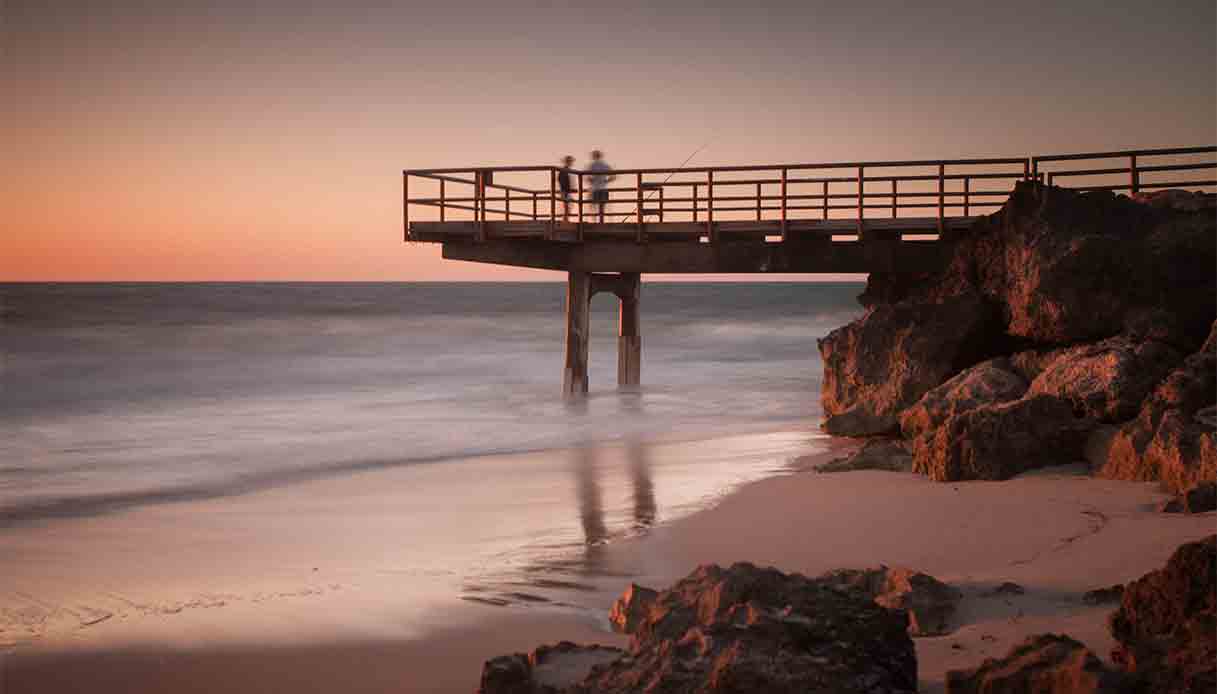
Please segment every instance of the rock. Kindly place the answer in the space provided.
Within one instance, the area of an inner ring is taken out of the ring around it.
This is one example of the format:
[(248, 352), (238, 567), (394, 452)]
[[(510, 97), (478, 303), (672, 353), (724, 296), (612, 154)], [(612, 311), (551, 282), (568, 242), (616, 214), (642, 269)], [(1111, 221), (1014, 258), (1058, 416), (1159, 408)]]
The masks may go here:
[(1168, 372), (1183, 360), (1183, 355), (1161, 342), (1135, 342), (1122, 336), (1064, 350), (1057, 355), (1030, 384), (1028, 395), (1050, 395), (1063, 399), (1071, 405), (1075, 413), (1102, 422), (1123, 422), (1136, 416), (1142, 401)]
[(974, 479), (1003, 480), (1033, 468), (1067, 464), (1080, 460), (1091, 425), (1087, 420), (1076, 418), (1070, 404), (1054, 396), (1038, 395), (1014, 401), (979, 407), (949, 418), (933, 435), (920, 437), (914, 443), (913, 469), (938, 481), (950, 481)]
[(987, 659), (978, 669), (948, 672), (946, 682), (947, 694), (991, 694), (1025, 692), (1040, 694), (1115, 694), (1130, 691), (1127, 679), (1119, 673), (1106, 668), (1098, 658), (1082, 644), (1065, 635), (1041, 634), (1029, 638), (1012, 649), (1003, 659)]
[(835, 459), (816, 468), (817, 472), (828, 473), (863, 470), (901, 471), (906, 472), (911, 470), (911, 454), (903, 441), (889, 439), (875, 439), (866, 442), (861, 448), (847, 456)]
[(1217, 482), (1209, 481), (1196, 484), (1175, 498), (1168, 501), (1160, 508), (1161, 512), (1174, 513), (1199, 513), (1217, 510)]
[(1204, 412), (1217, 401), (1217, 322), (1213, 322), (1208, 339), (1199, 351), (1187, 357), (1181, 365), (1166, 376), (1143, 402), (1135, 419), (1122, 426), (1111, 442), (1105, 462), (1098, 472), (1102, 476), (1115, 479), (1163, 481), (1168, 490), (1178, 494), (1201, 482), (1217, 480), (1217, 442), (1214, 438), (1215, 429), (1207, 423)]
[(1198, 191), (1194, 192), (1180, 189), (1164, 189), (1155, 191), (1137, 193), (1131, 196), (1134, 201), (1154, 207), (1172, 209), (1189, 212), (1211, 210), (1217, 207), (1217, 195)]
[(1120, 430), (1112, 425), (1100, 425), (1090, 432), (1084, 445), (1083, 457), (1092, 472), (1102, 469), (1109, 458), (1112, 446)]
[(1083, 603), (1091, 605), (1096, 605), (1119, 602), (1123, 594), (1124, 590), (1123, 584), (1116, 584), (1108, 587), (1096, 589), (1085, 592), (1082, 597)]
[(881, 566), (873, 569), (857, 570), (839, 570), (825, 574), (821, 579), (858, 590), (884, 607), (906, 611), (909, 616), (908, 632), (912, 636), (930, 636), (946, 634), (954, 630), (953, 621), (957, 606), (962, 596), (960, 591), (928, 575), (906, 568), (891, 568)]
[(826, 580), (783, 574), (775, 569), (737, 563), (731, 567), (703, 566), (659, 595), (632, 637), (628, 652), (593, 666), (580, 680), (564, 685), (545, 684), (538, 679), (540, 657), (513, 656), (488, 662), (494, 673), (519, 673), (522, 659), (530, 668), (532, 690), (498, 690), (482, 688), (482, 694), (528, 691), (532, 694), (636, 694), (643, 691), (658, 694), (719, 694), (751, 692), (793, 694), (811, 691), (912, 694), (918, 689), (914, 646), (907, 633), (907, 614), (881, 607), (859, 592)]
[(1022, 181), (999, 212), (979, 220), (971, 229), (951, 235), (958, 241), (949, 270), (927, 292), (956, 291), (960, 284), (978, 288), (986, 298), (1002, 307), (1009, 335), (1045, 345), (1064, 345), (1101, 340), (1155, 321), (1160, 325), (1158, 337), (1187, 353), (1195, 349), (1217, 310), (1217, 275), (1213, 269), (1217, 251), (1217, 218), (1208, 212), (1188, 213), (1153, 208), (1107, 192), (1080, 192)]
[(613, 604), (610, 611), (609, 620), (616, 631), (627, 634), (632, 634), (646, 617), (658, 594), (657, 591), (632, 583)]
[(559, 694), (587, 677), (596, 666), (617, 660), (625, 654), (621, 649), (596, 645), (590, 646), (580, 646), (570, 642), (564, 641), (552, 646), (541, 646), (529, 654), (516, 654), (493, 658), (484, 664), (478, 694)]
[(1025, 589), (1019, 584), (1011, 582), (1004, 582), (985, 594), (992, 597), (1007, 595), (1021, 595), (1025, 593)]
[(928, 433), (939, 426), (950, 417), (985, 405), (1019, 399), (1028, 389), (1028, 381), (1015, 373), (1006, 359), (992, 359), (967, 369), (926, 393), (915, 404), (900, 414), (900, 428), (905, 437), (912, 438)]
[(907, 302), (877, 305), (862, 318), (832, 332), (818, 342), (824, 366), (824, 379), (821, 392), (823, 410), (827, 417), (823, 427), (829, 434), (849, 436), (870, 436), (896, 433), (899, 413), (956, 372), (984, 359), (991, 344), (1001, 331), (994, 308), (973, 293), (946, 298), (939, 302)]
[(1148, 682), (1148, 691), (1165, 694), (1211, 692), (1217, 689), (1217, 545), (1217, 534), (1205, 539), (1180, 546), (1162, 569), (1153, 571), (1126, 586), (1118, 609), (1109, 620), (1110, 631), (1118, 644), (1112, 653), (1112, 660)]

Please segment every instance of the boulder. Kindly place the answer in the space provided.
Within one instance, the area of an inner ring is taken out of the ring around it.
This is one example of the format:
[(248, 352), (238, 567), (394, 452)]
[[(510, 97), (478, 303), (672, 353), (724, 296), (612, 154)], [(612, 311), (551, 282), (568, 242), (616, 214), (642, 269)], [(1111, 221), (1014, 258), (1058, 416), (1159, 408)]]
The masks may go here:
[(583, 679), (597, 666), (619, 659), (625, 653), (621, 649), (597, 645), (583, 646), (564, 641), (551, 646), (542, 646), (527, 654), (516, 654), (494, 658), (484, 663), (478, 694), (559, 694)]
[(1098, 605), (1119, 602), (1123, 596), (1124, 588), (1124, 584), (1115, 584), (1108, 587), (1095, 589), (1085, 592), (1082, 597), (1082, 601), (1086, 604), (1091, 605)]
[(1109, 624), (1112, 635), (1118, 643), (1112, 654), (1112, 660), (1148, 683), (1147, 690), (1164, 694), (1211, 692), (1217, 690), (1217, 534), (1205, 539), (1180, 546), (1162, 569), (1156, 570), (1126, 585), (1119, 609), (1110, 617)]
[[(917, 691), (916, 659), (904, 612), (884, 608), (856, 590), (823, 579), (810, 579), (748, 564), (736, 564), (729, 568), (702, 566), (667, 590), (661, 591), (632, 637), (628, 652), (591, 665), (580, 680), (559, 685), (540, 681), (539, 664), (550, 660), (537, 656), (509, 656), (489, 661), (484, 669), (482, 694), (522, 693), (537, 694), (616, 694), (647, 692), (675, 694), (718, 694), (750, 692), (793, 694), (814, 691), (909, 694)], [(486, 689), (487, 675), (511, 674), (510, 686), (516, 686), (522, 671), (533, 679), (524, 681), (534, 689)], [(564, 658), (579, 653), (572, 644), (561, 645)]]
[(1217, 482), (1207, 481), (1196, 484), (1176, 497), (1163, 504), (1161, 511), (1169, 513), (1200, 513), (1217, 510)]
[(1217, 273), (1213, 273), (1217, 250), (1217, 218), (1208, 213), (1155, 208), (1103, 191), (1082, 193), (1032, 182), (1019, 182), (1001, 211), (977, 221), (971, 229), (951, 235), (957, 242), (950, 267), (928, 292), (955, 291), (962, 283), (976, 288), (989, 300), (1001, 306), (1009, 335), (1036, 343), (1062, 345), (1096, 341), (1145, 326), (1155, 326), (1156, 336), (1187, 353), (1195, 349), (1217, 310)]
[(947, 672), (946, 691), (950, 694), (996, 694), (1030, 692), (1039, 694), (1115, 694), (1132, 691), (1128, 679), (1120, 673), (1106, 668), (1096, 655), (1079, 642), (1065, 635), (1041, 634), (1030, 637), (1015, 647), (1003, 658), (986, 660), (980, 667), (971, 670), (951, 671)]
[(820, 579), (859, 591), (881, 606), (907, 612), (909, 620), (908, 631), (911, 636), (933, 636), (947, 634), (954, 630), (954, 618), (957, 606), (962, 597), (961, 592), (929, 575), (906, 568), (881, 567), (861, 570), (846, 569), (834, 571), (823, 575)]
[(1003, 480), (1033, 468), (1072, 463), (1082, 459), (1087, 436), (1092, 425), (1088, 420), (1076, 417), (1069, 403), (1054, 396), (1036, 395), (1013, 401), (979, 407), (951, 417), (931, 435), (923, 436), (914, 441), (913, 469), (938, 481), (950, 481), (974, 479)]
[(610, 611), (609, 620), (616, 631), (627, 634), (632, 634), (646, 617), (658, 594), (655, 590), (632, 583), (613, 604)]
[(1203, 413), (1217, 401), (1217, 322), (1213, 322), (1207, 339), (1200, 350), (1186, 358), (1182, 364), (1166, 376), (1143, 402), (1135, 419), (1125, 424), (1113, 438), (1107, 449), (1107, 459), (1097, 473), (1108, 478), (1134, 480), (1161, 480), (1170, 491), (1179, 493), (1201, 482), (1217, 480), (1217, 445), (1214, 428)]
[(1007, 360), (999, 358), (983, 362), (963, 371), (925, 394), (915, 404), (900, 414), (900, 427), (904, 437), (913, 438), (931, 432), (952, 416), (985, 405), (1019, 399), (1027, 390), (1029, 382), (1015, 372)]
[(1079, 346), (1061, 351), (1031, 383), (1027, 391), (1029, 395), (1051, 395), (1069, 402), (1075, 413), (1099, 421), (1112, 423), (1126, 421), (1136, 416), (1143, 400), (1172, 368), (1181, 362), (1184, 356), (1165, 344), (1153, 341), (1135, 342), (1123, 335), (1094, 343)]
[(816, 468), (817, 473), (830, 473), (863, 470), (900, 471), (905, 472), (911, 470), (911, 455), (906, 443), (895, 439), (880, 438), (867, 441), (862, 447), (847, 456), (835, 459)]
[(1189, 191), (1181, 189), (1163, 189), (1154, 191), (1142, 192), (1130, 196), (1134, 201), (1154, 207), (1172, 209), (1189, 212), (1217, 209), (1217, 195), (1196, 191)]
[(817, 342), (825, 368), (821, 396), (826, 421), (823, 428), (833, 435), (866, 436), (897, 433), (899, 413), (958, 371), (984, 359), (1001, 331), (994, 309), (973, 292), (928, 303), (910, 301), (878, 305), (863, 317), (832, 332)]

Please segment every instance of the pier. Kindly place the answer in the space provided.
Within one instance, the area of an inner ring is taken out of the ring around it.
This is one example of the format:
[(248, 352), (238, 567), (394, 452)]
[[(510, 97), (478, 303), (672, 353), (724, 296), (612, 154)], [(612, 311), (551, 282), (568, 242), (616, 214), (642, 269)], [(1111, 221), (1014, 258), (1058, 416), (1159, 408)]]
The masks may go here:
[[(403, 170), (403, 228), (405, 241), (442, 244), (442, 258), (567, 272), (566, 341), (563, 389), (568, 396), (587, 393), (589, 302), (596, 293), (611, 292), (619, 298), (618, 385), (633, 388), (641, 383), (640, 287), (643, 273), (925, 273), (941, 268), (951, 255), (951, 239), (1003, 204), (1017, 180), (1134, 194), (1177, 188), (1213, 190), (1216, 146), (977, 159), (851, 162), (614, 170), (604, 209), (591, 200), (590, 172), (571, 168), (572, 196), (563, 201), (556, 166), (517, 166)], [(411, 218), (412, 207), (432, 210), (427, 219)]]

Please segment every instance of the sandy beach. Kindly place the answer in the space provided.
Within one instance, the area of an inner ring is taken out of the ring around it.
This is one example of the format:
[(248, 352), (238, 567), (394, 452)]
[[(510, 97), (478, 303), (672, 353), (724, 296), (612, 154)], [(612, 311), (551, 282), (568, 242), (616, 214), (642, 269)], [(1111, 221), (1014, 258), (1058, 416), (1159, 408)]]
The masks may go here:
[[(521, 599), (502, 607), (442, 593), (425, 602), (399, 589), (421, 590), (428, 581), (360, 570), (339, 551), (353, 536), (383, 544), (371, 531), (377, 506), (391, 502), (395, 471), (379, 471), (224, 500), (193, 502), (23, 529), (4, 539), (4, 552), (39, 559), (8, 576), (3, 608), (10, 619), (21, 612), (22, 595), (37, 604), (57, 595), (60, 608), (28, 620), (33, 639), (9, 632), (0, 679), (4, 692), (229, 691), (469, 692), (475, 690), (481, 665), (489, 657), (560, 640), (622, 644), (625, 639), (608, 631), (603, 612), (628, 581), (661, 588), (702, 563), (748, 561), (812, 575), (839, 567), (910, 566), (957, 586), (965, 593), (954, 634), (916, 640), (923, 691), (941, 691), (946, 670), (973, 666), (1035, 632), (1066, 632), (1105, 656), (1112, 644), (1104, 625), (1112, 606), (1088, 606), (1080, 598), (1086, 590), (1128, 581), (1162, 565), (1176, 546), (1214, 531), (1214, 515), (1164, 515), (1154, 509), (1163, 496), (1153, 484), (1094, 480), (1074, 468), (1052, 468), (1004, 482), (936, 483), (914, 474), (865, 471), (825, 474), (807, 470), (751, 483), (709, 509), (652, 529), (649, 533), (595, 548), (595, 561), (582, 563), (583, 581), (547, 581), (543, 570), (517, 588)], [(364, 519), (316, 512), (321, 499), (362, 494)], [(256, 506), (266, 514), (233, 553), (230, 522)], [(1022, 595), (989, 595), (995, 586), (1009, 580), (1026, 588)], [(271, 564), (281, 570), (264, 586), (249, 585), (253, 575), (266, 580)], [(292, 522), (267, 535), (273, 512)], [(132, 560), (159, 556), (159, 571)], [(72, 629), (54, 630), (54, 620), (78, 620)], [(104, 577), (123, 589), (89, 584)], [(335, 532), (339, 519), (351, 532)], [(114, 555), (124, 545), (131, 556)]]

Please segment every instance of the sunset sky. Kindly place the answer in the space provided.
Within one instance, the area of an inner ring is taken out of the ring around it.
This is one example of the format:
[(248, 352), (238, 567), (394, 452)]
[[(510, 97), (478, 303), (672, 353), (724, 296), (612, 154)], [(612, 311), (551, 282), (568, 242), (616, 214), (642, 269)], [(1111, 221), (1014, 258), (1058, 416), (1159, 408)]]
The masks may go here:
[(557, 274), (441, 261), (436, 247), (401, 244), (400, 172), (403, 168), (550, 163), (600, 147), (617, 167), (675, 166), (705, 143), (694, 164), (1011, 156), (1094, 150), (1206, 145), (1217, 141), (1217, 7), (1211, 0), (1117, 4), (1110, 2), (757, 2), (427, 3), (214, 0), (207, 2), (6, 0), (0, 1), (4, 156), (0, 280), (387, 280), (558, 279)]

